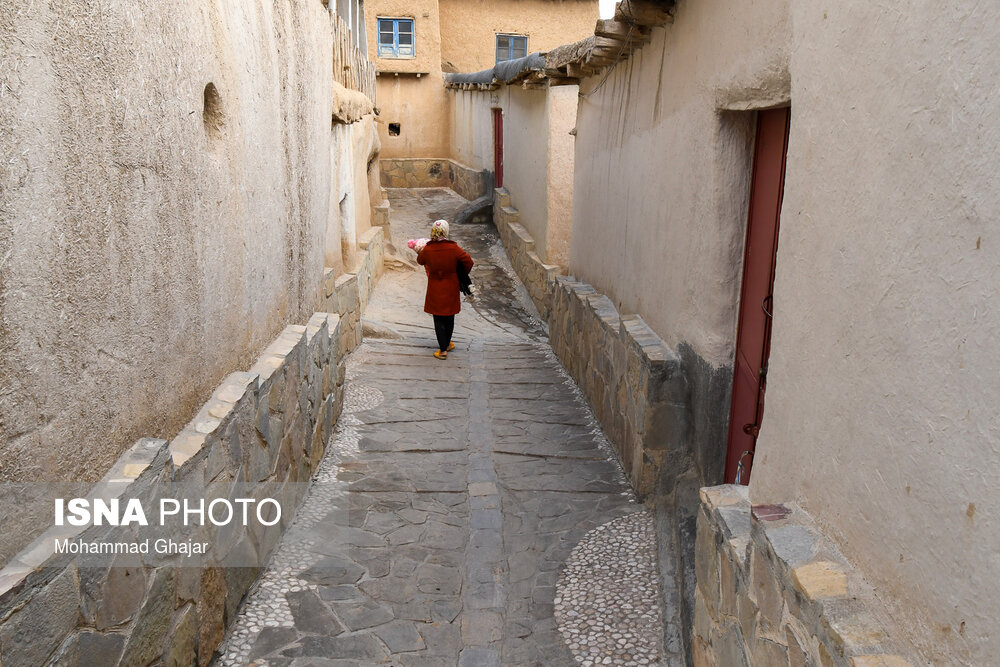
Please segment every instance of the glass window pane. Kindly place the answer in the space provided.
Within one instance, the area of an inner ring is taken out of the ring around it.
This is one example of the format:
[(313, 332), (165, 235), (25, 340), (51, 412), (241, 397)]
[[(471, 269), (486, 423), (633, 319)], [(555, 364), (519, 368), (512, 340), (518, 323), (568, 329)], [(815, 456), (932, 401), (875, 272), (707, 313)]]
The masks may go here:
[(399, 37), (399, 42), (400, 46), (405, 45), (412, 45), (412, 34), (400, 32)]
[(505, 50), (509, 49), (509, 37), (505, 35), (497, 35), (497, 45), (498, 53), (501, 49)]
[(393, 21), (390, 19), (378, 19), (378, 25), (379, 31), (384, 31), (392, 33), (393, 28)]
[(404, 32), (413, 33), (413, 20), (399, 20), (398, 23), (400, 32)]
[(382, 31), (379, 35), (379, 44), (386, 45), (393, 45), (393, 33), (391, 32), (386, 33)]
[(524, 46), (519, 46), (515, 45), (512, 51), (512, 58), (516, 59), (518, 58), (522, 58), (526, 56), (526, 50)]

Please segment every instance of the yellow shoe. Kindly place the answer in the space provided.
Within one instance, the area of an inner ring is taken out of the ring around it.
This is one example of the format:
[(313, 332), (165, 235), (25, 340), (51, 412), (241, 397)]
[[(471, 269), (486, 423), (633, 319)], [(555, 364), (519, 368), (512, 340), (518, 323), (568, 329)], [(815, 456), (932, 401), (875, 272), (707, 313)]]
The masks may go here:
[(447, 358), (447, 352), (437, 351), (435, 351), (434, 354), (435, 357), (441, 360), (446, 360)]
[(449, 344), (448, 351), (450, 351), (455, 349), (455, 345), (453, 341)]

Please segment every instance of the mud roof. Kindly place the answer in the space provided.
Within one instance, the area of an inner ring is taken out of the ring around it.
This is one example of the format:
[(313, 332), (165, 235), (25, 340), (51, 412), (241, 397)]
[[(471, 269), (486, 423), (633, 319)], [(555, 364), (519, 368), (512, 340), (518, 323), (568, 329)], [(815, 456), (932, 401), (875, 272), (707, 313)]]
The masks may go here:
[(478, 88), (495, 88), (502, 84), (508, 84), (521, 82), (544, 70), (546, 66), (545, 53), (535, 52), (521, 58), (505, 61), (498, 63), (492, 68), (472, 73), (449, 73), (444, 75), (445, 85), (450, 88), (460, 88), (474, 85)]
[(594, 34), (576, 42), (560, 46), (545, 53), (537, 52), (519, 59), (499, 63), (493, 68), (469, 74), (445, 74), (445, 86), (450, 89), (468, 89), (491, 90), (503, 85), (518, 83), (527, 88), (557, 85), (578, 84), (581, 79), (592, 76), (626, 58), (650, 40), (652, 28), (673, 22), (674, 0), (622, 0), (616, 7), (614, 18), (597, 20)]

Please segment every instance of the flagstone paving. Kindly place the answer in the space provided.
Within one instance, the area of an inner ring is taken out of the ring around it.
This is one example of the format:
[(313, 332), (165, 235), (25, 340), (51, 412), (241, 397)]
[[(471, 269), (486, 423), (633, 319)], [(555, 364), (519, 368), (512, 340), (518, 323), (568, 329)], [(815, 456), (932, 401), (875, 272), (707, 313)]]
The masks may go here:
[[(423, 271), (390, 271), (382, 279), (365, 314), (398, 338), (367, 339), (349, 358), (344, 413), (303, 505), (253, 592), (247, 598), (216, 662), (220, 665), (497, 665), (658, 664), (663, 633), (655, 568), (656, 550), (651, 518), (635, 500), (590, 411), (548, 347), (542, 325), (530, 315), (491, 225), (452, 226), (452, 235), (478, 262), (472, 276), (479, 294), (456, 319), (456, 350), (443, 362), (436, 359), (430, 317), (422, 313)], [(404, 249), (406, 236), (423, 236), (434, 218), (450, 219), (466, 200), (445, 189), (391, 190), (395, 246)]]

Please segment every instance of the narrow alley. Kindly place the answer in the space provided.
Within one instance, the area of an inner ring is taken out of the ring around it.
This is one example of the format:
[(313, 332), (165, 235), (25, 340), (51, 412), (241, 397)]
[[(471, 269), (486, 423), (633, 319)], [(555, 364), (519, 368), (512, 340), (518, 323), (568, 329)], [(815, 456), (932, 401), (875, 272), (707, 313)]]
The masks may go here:
[[(662, 664), (664, 637), (652, 516), (637, 501), (584, 400), (549, 348), (541, 323), (532, 315), (492, 225), (452, 225), (452, 237), (475, 257), (476, 298), (465, 302), (456, 322), (456, 349), (445, 362), (435, 359), (431, 317), (422, 312), (425, 278), (418, 266), (387, 271), (365, 312), (370, 334), (348, 360), (344, 413), (303, 505), (220, 648), (220, 665), (477, 665)], [(426, 236), (431, 220), (441, 217), (451, 220), (467, 201), (446, 188), (389, 189), (393, 213), (393, 244), (407, 254), (405, 238)]]

